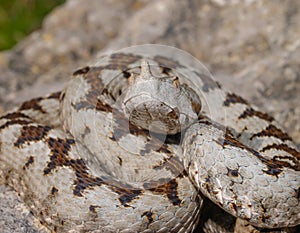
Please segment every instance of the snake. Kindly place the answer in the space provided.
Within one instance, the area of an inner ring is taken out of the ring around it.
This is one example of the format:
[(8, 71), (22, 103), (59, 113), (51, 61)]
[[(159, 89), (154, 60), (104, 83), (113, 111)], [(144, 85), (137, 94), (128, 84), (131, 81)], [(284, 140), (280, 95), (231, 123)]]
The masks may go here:
[(207, 198), (231, 215), (244, 220), (255, 227), (271, 229), (297, 226), (300, 222), (300, 168), (299, 164), (300, 154), (293, 140), (273, 117), (259, 110), (237, 94), (224, 90), (201, 63), (191, 55), (176, 48), (160, 45), (139, 45), (116, 51), (103, 53), (96, 61), (75, 71), (64, 90), (26, 101), (17, 108), (0, 116), (0, 162), (1, 178), (18, 192), (33, 214), (52, 232), (194, 232), (202, 217), (202, 210), (205, 204), (203, 200)]

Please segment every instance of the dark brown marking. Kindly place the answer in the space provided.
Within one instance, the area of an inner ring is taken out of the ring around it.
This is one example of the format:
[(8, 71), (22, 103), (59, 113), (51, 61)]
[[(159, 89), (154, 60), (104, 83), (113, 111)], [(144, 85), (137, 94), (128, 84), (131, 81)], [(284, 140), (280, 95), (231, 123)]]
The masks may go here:
[(88, 73), (90, 69), (91, 68), (87, 66), (82, 68), (81, 68), (77, 70), (73, 73), (73, 76), (82, 75), (84, 75)]
[(56, 187), (52, 187), (51, 191), (51, 195), (56, 195), (54, 194), (58, 193), (58, 189)]
[[(300, 171), (300, 161), (299, 163), (300, 158), (300, 154), (296, 149), (292, 148), (285, 144), (273, 144), (267, 146), (262, 149), (261, 148), (261, 152), (264, 152), (268, 150), (272, 150), (273, 149), (278, 150), (278, 154), (280, 154), (280, 151), (283, 151), (288, 153), (292, 155), (294, 157), (289, 156), (285, 156), (277, 155), (273, 157), (273, 161), (278, 164), (279, 164), (283, 167), (288, 167), (293, 169), (297, 171)], [(291, 162), (291, 163), (284, 161), (282, 160), (290, 160)]]
[(68, 157), (68, 155), (71, 149), (71, 145), (75, 143), (73, 139), (61, 139), (49, 138), (47, 141), (49, 147), (51, 151), (50, 156), (50, 161), (47, 166), (44, 170), (44, 175), (48, 175), (51, 171), (58, 167), (62, 167), (64, 166), (72, 168), (74, 171), (77, 179), (74, 182), (73, 194), (79, 197), (81, 197), (84, 190), (89, 187), (102, 184), (102, 179), (100, 178), (90, 176), (87, 171), (88, 171), (87, 167), (82, 159), (72, 159)]
[[(39, 212), (39, 215), (43, 217), (44, 215), (44, 214), (43, 210)], [(42, 224), (42, 221), (41, 222)]]
[(130, 123), (130, 120), (128, 123), (128, 119), (124, 116), (124, 114), (116, 110), (117, 111), (113, 111), (115, 121), (117, 124), (114, 128), (113, 137), (112, 135), (111, 140), (116, 141), (117, 141), (124, 136), (128, 134), (128, 132), (134, 135), (142, 135), (146, 137), (149, 137), (149, 131), (147, 130), (142, 129)]
[(108, 112), (112, 112), (113, 110), (113, 108), (109, 105), (105, 103), (104, 103), (100, 100), (98, 100), (96, 106), (96, 110), (101, 111)]
[(180, 86), (179, 78), (176, 76), (175, 76), (172, 81), (172, 85), (176, 88), (179, 88)]
[(104, 89), (103, 87), (102, 94), (109, 95), (110, 94), (107, 88), (105, 87)]
[(168, 158), (163, 158), (165, 159), (158, 164), (159, 165), (155, 165), (154, 164), (153, 169), (158, 170), (165, 169), (171, 171), (172, 174), (176, 177), (183, 177), (187, 176), (187, 174), (182, 163), (179, 159), (179, 158), (175, 156), (172, 156)]
[[(0, 117), (0, 119), (5, 119), (10, 120), (0, 126), (0, 130), (10, 126), (11, 125), (17, 124), (22, 125), (27, 125), (31, 123), (32, 123), (32, 119), (30, 117), (23, 113), (19, 111), (14, 112), (10, 113), (9, 113)], [(18, 119), (20, 118), (25, 118), (23, 119)]]
[(232, 136), (229, 129), (226, 127), (222, 125), (217, 123), (218, 122), (214, 122), (208, 119), (207, 118), (207, 117), (200, 114), (198, 118), (199, 118), (199, 124), (201, 124), (210, 125), (219, 130), (224, 131), (224, 133), (225, 133)]
[(51, 129), (51, 127), (47, 126), (37, 125), (39, 126), (29, 125), (31, 126), (25, 125), (21, 130), (21, 134), (17, 140), (14, 144), (14, 146), (18, 147), (24, 144), (24, 143), (28, 143), (32, 141), (38, 141), (44, 138), (48, 133)]
[(297, 190), (295, 190), (296, 196), (296, 197), (299, 201), (300, 197), (300, 188), (299, 186)]
[(231, 169), (227, 167), (228, 173), (226, 174), (230, 177), (238, 177), (239, 176), (239, 172), (238, 169)]
[(261, 221), (265, 223), (269, 217), (266, 217), (263, 215), (260, 217)]
[(293, 141), (292, 140), (287, 133), (283, 132), (282, 130), (271, 124), (265, 129), (258, 133), (254, 134), (250, 137), (250, 141), (251, 140), (255, 137), (265, 137), (263, 136), (272, 137), (270, 136), (275, 137), (281, 139), (283, 141), (287, 141), (285, 140), (291, 141)]
[(10, 119), (10, 120), (19, 118), (23, 118), (30, 119), (28, 116), (21, 112), (17, 111), (18, 112), (9, 113), (0, 117), (0, 119)]
[(61, 92), (63, 93), (61, 94), (59, 100), (62, 101), (64, 100), (65, 96), (65, 92)]
[[(124, 114), (118, 111), (113, 111), (115, 121), (116, 121), (117, 125), (114, 129), (114, 133), (112, 137), (110, 138), (114, 141), (118, 141), (121, 138), (129, 133), (136, 136), (141, 136), (146, 137), (150, 140), (151, 136), (149, 130), (144, 129), (132, 124), (124, 115)], [(157, 151), (169, 154), (171, 153), (169, 149), (167, 147), (167, 143), (174, 144), (180, 145), (181, 136), (181, 132), (174, 135), (167, 135), (165, 142), (167, 142), (166, 143), (162, 143), (159, 139), (159, 133), (156, 137), (154, 133), (151, 135), (158, 139), (153, 140), (145, 146), (145, 148), (144, 153), (148, 153), (151, 149), (156, 148), (160, 148)], [(158, 144), (163, 146), (160, 147), (156, 145), (158, 145)]]
[(234, 209), (236, 213), (238, 210), (238, 208), (236, 204), (235, 203), (231, 203), (232, 210), (233, 209)]
[(54, 93), (53, 93), (47, 97), (50, 99), (60, 99), (61, 97), (62, 92), (56, 92)]
[(153, 60), (157, 62), (159, 65), (160, 66), (165, 68), (172, 69), (182, 67), (180, 68), (184, 67), (178, 62), (169, 58), (163, 56), (157, 55), (159, 56), (155, 56)]
[(186, 96), (190, 101), (192, 105), (192, 107), (195, 113), (198, 115), (201, 109), (201, 102), (199, 97), (197, 93), (191, 88), (187, 85), (186, 84), (182, 84), (181, 87)]
[(102, 208), (100, 206), (96, 205), (90, 205), (89, 207), (89, 211), (95, 214), (97, 213), (96, 210), (98, 208)]
[(142, 194), (142, 190), (138, 189), (134, 189), (133, 187), (121, 187), (125, 185), (119, 184), (112, 186), (109, 187), (114, 191), (119, 194), (119, 198), (118, 198), (121, 204), (126, 207), (131, 207), (127, 204), (129, 203), (140, 195)]
[(71, 160), (67, 156), (71, 148), (71, 145), (75, 143), (73, 139), (63, 139), (57, 138), (59, 139), (52, 138), (48, 138), (47, 140), (48, 146), (51, 152), (50, 155), (50, 161), (47, 165), (47, 166), (44, 170), (44, 175), (45, 175), (49, 174), (52, 170), (60, 166), (70, 166)]
[(176, 108), (172, 109), (172, 111), (167, 114), (167, 117), (170, 119), (175, 119), (175, 120), (179, 119), (179, 114), (180, 114), (178, 109), (175, 107)]
[(240, 134), (239, 132), (236, 137), (239, 138), (242, 136), (242, 132), (243, 132), (247, 131), (248, 129), (248, 127), (247, 126), (243, 126), (245, 127), (241, 130)]
[[(168, 145), (163, 142), (158, 138), (155, 138), (153, 133), (152, 137), (151, 135), (151, 141), (150, 138), (149, 140), (145, 145), (145, 149), (141, 151), (141, 155), (144, 155), (150, 152), (150, 151), (154, 151), (170, 155), (173, 153), (169, 150)], [(148, 137), (149, 138), (150, 136), (147, 135)]]
[(28, 157), (27, 161), (23, 167), (23, 170), (27, 169), (29, 166), (30, 165), (34, 163), (34, 157), (33, 156), (29, 156), (29, 159)]
[(165, 153), (166, 154), (171, 155), (172, 153), (168, 147), (168, 145), (164, 143), (165, 144), (161, 144), (163, 145), (156, 150), (156, 151), (161, 153)]
[(143, 217), (145, 216), (147, 218), (148, 222), (148, 224), (152, 223), (154, 219), (154, 216), (152, 212), (150, 211), (146, 211), (140, 216)]
[(282, 168), (282, 164), (277, 161), (274, 161), (270, 159), (269, 160), (263, 157), (260, 153), (253, 149), (246, 146), (236, 139), (231, 135), (229, 133), (225, 133), (225, 134), (224, 138), (219, 138), (216, 142), (224, 147), (225, 147), (228, 145), (235, 147), (240, 148), (249, 152), (259, 159), (260, 161), (266, 165), (267, 169), (262, 171), (269, 175), (273, 175), (277, 176), (283, 171)]
[(10, 126), (11, 125), (16, 125), (14, 124), (21, 125), (27, 125), (33, 122), (30, 120), (14, 119), (10, 121), (9, 121), (4, 124), (0, 126), (0, 130)]
[(76, 178), (73, 185), (73, 194), (78, 197), (83, 197), (83, 192), (87, 189), (91, 189), (96, 186), (106, 185), (113, 191), (119, 195), (119, 200), (122, 205), (128, 207), (130, 202), (141, 194), (142, 190), (134, 188), (130, 186), (125, 184), (125, 185), (112, 179), (104, 177), (95, 177), (89, 174), (88, 169), (85, 163), (82, 159), (71, 159), (68, 155), (71, 149), (71, 145), (75, 143), (73, 139), (59, 139), (49, 138), (47, 141), (49, 147), (51, 151), (50, 157), (50, 161), (47, 166), (44, 170), (44, 175), (49, 174), (52, 170), (56, 168), (65, 166), (70, 168), (74, 171)]
[(98, 101), (98, 97), (103, 93), (103, 88), (104, 86), (100, 78), (101, 72), (104, 68), (100, 66), (96, 67), (91, 67), (88, 72), (84, 75), (85, 80), (89, 83), (91, 87), (85, 96), (85, 100), (83, 100), (75, 104), (73, 104), (73, 107), (78, 111), (82, 109), (95, 109)]
[(281, 150), (286, 152), (292, 155), (298, 160), (300, 160), (300, 154), (296, 149), (292, 148), (285, 144), (271, 144), (273, 145), (269, 145), (265, 147), (261, 150), (263, 152), (267, 150), (274, 149)]
[(254, 108), (249, 107), (237, 118), (240, 119), (244, 119), (248, 117), (252, 117), (255, 116), (261, 119), (265, 120), (269, 122), (271, 122), (275, 119), (273, 117), (268, 115), (268, 114), (252, 109)]
[(201, 108), (201, 104), (200, 104), (197, 102), (193, 101), (192, 103), (192, 107), (195, 113), (198, 114), (200, 112)]
[(126, 79), (130, 78), (131, 74), (130, 72), (125, 71), (121, 72), (123, 73), (123, 77)]
[[(214, 192), (212, 188), (211, 182), (211, 178), (209, 174), (208, 177), (205, 178), (204, 188), (206, 189), (208, 193), (212, 193), (213, 195)], [(222, 206), (222, 205), (220, 202), (220, 206)]]
[[(270, 175), (278, 177), (278, 174), (279, 176), (281, 172), (282, 174), (282, 166), (280, 166), (279, 164), (275, 163), (278, 165), (279, 165), (278, 167), (278, 168), (275, 167), (271, 165), (267, 164), (267, 169), (263, 170), (262, 171), (267, 174)], [(271, 160), (270, 162), (272, 162)]]
[[(121, 204), (125, 207), (130, 207), (129, 203), (140, 195), (141, 195), (143, 191), (141, 189), (137, 189), (127, 184), (124, 184), (112, 179), (104, 177), (100, 178), (96, 178), (97, 182), (96, 185), (102, 185), (102, 184), (106, 185), (113, 191), (118, 194), (119, 194), (119, 198), (118, 198)], [(88, 185), (93, 185), (93, 183), (92, 183)]]
[(130, 64), (134, 63), (140, 59), (143, 58), (139, 55), (132, 54), (120, 53), (113, 53), (115, 54), (111, 54), (110, 59), (110, 63), (121, 63), (129, 65)]
[(107, 65), (106, 64), (105, 69), (112, 70), (117, 70), (124, 71), (128, 69), (128, 65), (126, 64), (111, 63)]
[(152, 181), (148, 182), (143, 185), (145, 189), (150, 191), (154, 193), (155, 194), (163, 194), (167, 196), (170, 201), (173, 205), (179, 205), (181, 204), (181, 200), (179, 199), (177, 190), (178, 186), (176, 179), (166, 179), (162, 178), (157, 181)]
[(234, 104), (239, 103), (248, 105), (248, 102), (241, 97), (233, 93), (227, 93), (226, 99), (225, 100), (223, 104), (225, 106), (230, 106), (230, 104)]
[(204, 74), (201, 74), (195, 71), (194, 72), (197, 76), (201, 78), (201, 79), (204, 84), (202, 88), (202, 89), (204, 92), (208, 92), (216, 88), (219, 88), (219, 86), (215, 80), (214, 80), (210, 77)]
[(127, 70), (129, 65), (136, 62), (137, 61), (142, 58), (141, 56), (132, 54), (119, 53), (115, 53), (110, 56), (109, 64), (105, 66), (106, 69), (117, 70), (123, 70), (121, 71)]
[(121, 167), (123, 162), (123, 161), (121, 157), (118, 156), (119, 164)]
[(87, 109), (85, 110), (90, 109), (94, 109), (95, 107), (95, 105), (91, 104), (87, 101), (81, 101), (75, 104), (71, 103), (73, 104), (71, 104), (74, 109), (78, 111), (82, 109)]
[(41, 97), (33, 99), (32, 99), (23, 103), (19, 108), (19, 110), (33, 110), (38, 111), (42, 113), (46, 113), (46, 112), (42, 107), (40, 104), (40, 101), (44, 99)]
[(88, 174), (88, 170), (86, 165), (83, 160), (71, 160), (70, 163), (70, 167), (75, 171), (76, 177), (77, 178), (74, 182), (73, 194), (76, 196), (81, 197), (83, 197), (83, 193), (86, 189), (90, 189), (95, 186), (101, 186), (103, 183), (103, 179), (99, 177), (95, 177)]
[[(262, 213), (261, 217), (260, 217), (262, 222), (266, 222), (269, 218), (270, 220), (270, 216), (265, 216), (265, 214), (267, 211), (266, 207), (263, 205), (261, 205), (261, 209)], [(270, 231), (270, 233), (274, 232), (272, 231)]]

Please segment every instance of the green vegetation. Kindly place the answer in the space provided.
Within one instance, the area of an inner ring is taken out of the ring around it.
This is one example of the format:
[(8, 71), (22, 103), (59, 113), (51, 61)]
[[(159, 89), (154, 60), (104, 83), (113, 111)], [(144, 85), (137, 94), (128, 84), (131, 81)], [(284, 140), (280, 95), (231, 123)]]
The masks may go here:
[(0, 50), (8, 49), (14, 46), (20, 40), (31, 32), (40, 27), (42, 21), (45, 15), (51, 11), (54, 7), (66, 1), (64, 0), (0, 0)]

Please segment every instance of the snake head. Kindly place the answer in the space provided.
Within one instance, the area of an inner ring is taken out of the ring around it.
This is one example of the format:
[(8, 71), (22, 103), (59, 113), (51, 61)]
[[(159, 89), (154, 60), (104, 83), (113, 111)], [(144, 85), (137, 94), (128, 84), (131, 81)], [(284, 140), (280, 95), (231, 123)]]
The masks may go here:
[(159, 77), (153, 75), (148, 61), (144, 60), (141, 63), (141, 69), (140, 74), (131, 76), (129, 80), (129, 86), (126, 92), (123, 103), (123, 109), (130, 122), (134, 125), (153, 132), (163, 134), (176, 134), (187, 127), (197, 119), (201, 107), (201, 103), (196, 93), (185, 85), (180, 83), (179, 77), (175, 76), (167, 76), (163, 74)]

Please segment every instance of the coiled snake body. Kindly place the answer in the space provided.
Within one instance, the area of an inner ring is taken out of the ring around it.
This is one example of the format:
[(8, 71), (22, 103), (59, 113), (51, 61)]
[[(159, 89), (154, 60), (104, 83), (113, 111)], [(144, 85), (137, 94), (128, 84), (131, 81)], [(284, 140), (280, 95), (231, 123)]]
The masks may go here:
[(20, 193), (34, 214), (53, 232), (193, 232), (201, 215), (203, 201), (199, 191), (230, 214), (248, 221), (252, 225), (264, 228), (274, 228), (294, 226), (300, 223), (300, 200), (299, 153), (292, 141), (273, 118), (257, 110), (237, 95), (223, 91), (218, 83), (212, 81), (208, 72), (191, 56), (173, 48), (155, 45), (144, 45), (125, 49), (103, 57), (94, 65), (77, 70), (66, 89), (62, 92), (24, 102), (16, 111), (5, 114), (0, 118), (0, 160), (3, 178)]

